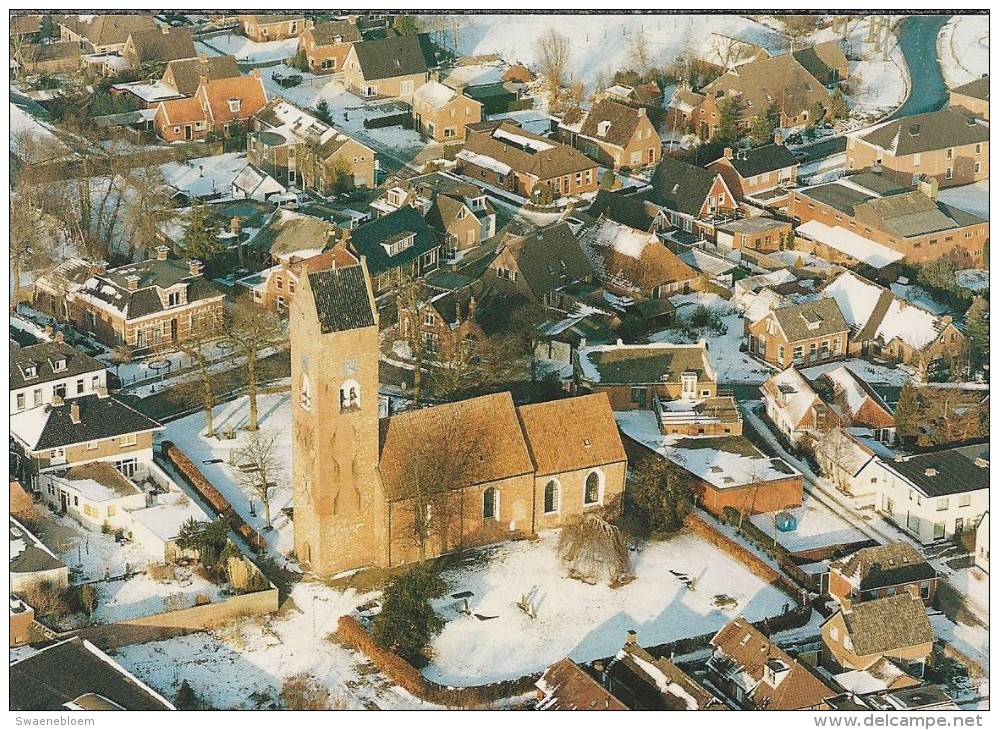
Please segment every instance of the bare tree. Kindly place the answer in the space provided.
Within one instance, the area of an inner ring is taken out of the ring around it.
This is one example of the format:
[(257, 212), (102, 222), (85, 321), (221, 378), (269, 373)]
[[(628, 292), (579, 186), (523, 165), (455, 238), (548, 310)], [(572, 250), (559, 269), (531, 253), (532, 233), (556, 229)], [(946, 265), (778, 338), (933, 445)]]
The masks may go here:
[(226, 322), (226, 335), (235, 348), (246, 360), (245, 369), (249, 403), (249, 420), (245, 430), (254, 431), (258, 429), (258, 404), (257, 400), (258, 382), (257, 362), (262, 351), (288, 341), (287, 330), (284, 322), (271, 310), (254, 304), (250, 296), (242, 296), (237, 302)]
[(535, 51), (540, 75), (545, 81), (548, 87), (550, 106), (554, 103), (565, 80), (568, 71), (570, 60), (570, 39), (565, 35), (551, 28), (537, 40)]
[(424, 279), (405, 275), (398, 284), (396, 297), (400, 338), (408, 345), (414, 365), (412, 399), (418, 404), (421, 398), (425, 363), (428, 353), (429, 342), (422, 329), (421, 318), (428, 299), (428, 292)]
[(283, 478), (283, 464), (276, 444), (279, 433), (275, 431), (260, 430), (252, 433), (244, 444), (236, 453), (237, 467), (237, 479), (241, 485), (255, 491), (263, 504), (266, 529), (271, 529), (271, 519), (270, 500), (274, 490), (278, 485), (279, 480)]
[(130, 192), (125, 201), (124, 256), (131, 262), (137, 251), (143, 259), (153, 247), (160, 232), (160, 225), (175, 215), (175, 203), (157, 166), (145, 165), (130, 170), (127, 174), (127, 182)]
[(285, 707), (290, 710), (309, 711), (342, 710), (349, 709), (345, 698), (333, 695), (313, 677), (305, 671), (287, 678), (283, 683), (280, 693), (280, 697)]
[(634, 576), (627, 547), (619, 529), (596, 515), (586, 515), (561, 529), (556, 550), (568, 569), (569, 576), (590, 584), (595, 584), (604, 580), (613, 587), (630, 582)]
[(171, 388), (171, 396), (181, 402), (200, 401), (204, 410), (206, 421), (205, 437), (214, 438), (213, 408), (215, 404), (215, 386), (212, 379), (210, 348), (218, 342), (223, 333), (221, 313), (207, 313), (193, 321), (191, 331), (185, 339), (177, 343), (180, 350), (193, 359), (193, 377), (185, 380)]
[(632, 69), (636, 71), (641, 77), (651, 69), (655, 62), (647, 37), (641, 28), (633, 35), (628, 47), (628, 62)]
[(36, 197), (37, 189), (20, 183), (11, 192), (9, 203), (9, 252), (12, 282), (14, 290), (10, 303), (12, 310), (16, 305), (24, 272), (52, 261), (55, 256), (58, 243), (57, 225), (39, 206)]

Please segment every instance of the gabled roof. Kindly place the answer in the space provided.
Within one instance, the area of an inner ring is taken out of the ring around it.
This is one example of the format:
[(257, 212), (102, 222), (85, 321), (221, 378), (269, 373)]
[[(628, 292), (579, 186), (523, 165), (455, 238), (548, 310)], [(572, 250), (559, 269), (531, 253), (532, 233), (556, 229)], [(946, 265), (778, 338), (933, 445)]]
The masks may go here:
[[(627, 457), (615, 422), (608, 397), (604, 392), (518, 407), (517, 412), (538, 476), (558, 474), (626, 461)], [(568, 424), (572, 424), (571, 432), (567, 431)]]
[(44, 16), (31, 14), (27, 15), (21, 14), (13, 14), (9, 16), (10, 20), (10, 35), (32, 35), (40, 32)]
[(317, 255), (325, 250), (336, 230), (335, 226), (323, 220), (285, 209), (278, 209), (274, 214), (252, 239), (251, 247), (275, 257), (286, 257), (298, 253), (302, 256)]
[(57, 558), (54, 553), (29, 530), (12, 516), (9, 516), (9, 570), (11, 574), (22, 575), (46, 571), (66, 569), (66, 564)]
[(640, 231), (601, 216), (600, 221), (583, 235), (584, 248), (590, 256), (595, 269), (609, 282), (631, 289), (649, 292), (662, 285), (691, 281), (697, 277), (696, 271), (662, 243), (654, 233)]
[(944, 109), (938, 111), (904, 117), (876, 127), (871, 131), (858, 136), (864, 141), (889, 152), (896, 157), (978, 143), (989, 142), (989, 127), (984, 125), (954, 109)]
[(347, 21), (330, 21), (316, 24), (313, 28), (304, 31), (311, 34), (317, 46), (333, 45), (337, 43), (354, 43), (362, 40), (361, 34), (356, 25)]
[(990, 77), (986, 75), (967, 83), (951, 89), (951, 93), (968, 96), (985, 101), (989, 100)]
[[(11, 349), (9, 355), (10, 366), (9, 383), (11, 390), (76, 376), (87, 373), (104, 371), (106, 365), (62, 342), (53, 341)], [(25, 368), (30, 365), (35, 365), (37, 375), (29, 379), (24, 376)], [(54, 366), (60, 361), (64, 361), (64, 367), (57, 371)]]
[(628, 643), (620, 650), (605, 670), (605, 676), (629, 709), (644, 710), (687, 711), (710, 710), (728, 710), (727, 706), (694, 680), (665, 658), (656, 659), (648, 652), (636, 644)]
[(595, 170), (598, 164), (576, 149), (530, 132), (509, 121), (498, 123), (492, 122), (478, 128), (474, 125), (468, 125), (469, 132), (464, 149), (458, 153), (458, 158), (486, 167), (490, 166), (489, 160), (495, 161), (500, 169), (512, 170), (533, 176), (540, 180), (548, 180), (586, 170)]
[(376, 326), (377, 319), (364, 267), (359, 265), (309, 273), (309, 281), (318, 320), (323, 333), (337, 332)]
[(593, 710), (597, 711), (610, 710), (628, 710), (628, 708), (603, 687), (597, 680), (593, 678), (569, 658), (565, 658), (547, 668), (536, 684), (542, 695), (536, 709), (556, 711)]
[(789, 343), (816, 338), (843, 332), (848, 332), (850, 328), (834, 299), (823, 298), (816, 301), (784, 307), (773, 310), (773, 314), (784, 333)]
[(826, 81), (833, 70), (848, 67), (848, 61), (838, 41), (827, 41), (810, 47), (799, 50), (793, 53), (795, 59), (814, 77), (822, 81)]
[(927, 616), (925, 608), (920, 597), (904, 592), (898, 595), (852, 604), (849, 609), (841, 610), (844, 622), (854, 646), (853, 651), (860, 656), (880, 654), (935, 641), (936, 636)]
[(718, 174), (665, 155), (656, 169), (652, 179), (653, 193), (649, 200), (670, 210), (696, 217), (703, 207)]
[(105, 13), (97, 15), (65, 15), (56, 17), (55, 21), (73, 32), (86, 38), (96, 47), (123, 44), (131, 33), (158, 29), (151, 14), (141, 14), (133, 13), (111, 14)]
[(728, 161), (743, 179), (748, 178), (764, 173), (777, 171), (786, 168), (796, 166), (797, 162), (791, 152), (784, 145), (768, 144), (761, 147), (736, 152)]
[(847, 411), (847, 421), (852, 425), (862, 425), (874, 428), (893, 428), (895, 424), (891, 408), (871, 386), (846, 366), (841, 366), (823, 374), (821, 377), (831, 385), (835, 396), (841, 398)]
[(109, 702), (120, 709), (142, 711), (175, 709), (171, 703), (143, 683), (88, 641), (75, 637), (43, 649), (10, 665), (10, 709), (24, 711), (56, 711), (65, 712), (67, 708), (84, 707), (111, 709)]
[(589, 278), (593, 275), (593, 270), (574, 233), (566, 222), (560, 222), (536, 231), (526, 236), (512, 240), (506, 244), (516, 261), (520, 271), (534, 295), (539, 298), (569, 283)]
[(649, 210), (645, 201), (601, 188), (597, 193), (587, 212), (596, 217), (602, 215), (616, 222), (640, 231), (650, 231), (654, 223), (654, 212)]
[(884, 545), (880, 545), (861, 549), (849, 556), (829, 564), (830, 569), (856, 581), (860, 590), (867, 590), (933, 579), (937, 575), (936, 571), (915, 548), (905, 541)]
[(727, 97), (736, 97), (741, 104), (741, 117), (747, 118), (766, 113), (772, 105), (790, 116), (796, 116), (817, 102), (827, 109), (832, 101), (828, 92), (819, 80), (810, 74), (792, 54), (784, 54), (772, 58), (753, 61), (726, 73), (702, 89), (701, 93), (715, 96), (719, 105)]
[(151, 30), (131, 32), (130, 35), (138, 63), (162, 61), (190, 58), (197, 55), (190, 31), (184, 28), (174, 28), (162, 29), (156, 28)]
[(956, 449), (948, 449), (940, 451), (906, 457), (899, 460), (881, 460), (881, 466), (902, 478), (928, 497), (939, 497), (987, 489), (989, 485), (989, 466), (987, 461), (978, 463), (960, 450)]
[(442, 109), (455, 99), (459, 98), (459, 94), (453, 89), (437, 81), (432, 80), (422, 85), (414, 92), (413, 100), (414, 104), (418, 101), (423, 102), (436, 109)]
[(983, 223), (982, 219), (933, 200), (920, 191), (916, 190), (911, 192), (863, 201), (854, 206), (853, 214), (859, 221), (893, 235), (907, 238), (955, 229), (955, 228)]
[[(605, 98), (592, 108), (586, 116), (580, 129), (580, 134), (598, 141), (604, 141), (612, 145), (623, 148), (628, 145), (642, 119), (646, 117), (644, 110), (629, 106), (609, 98)], [(605, 134), (600, 134), (602, 129), (606, 129)]]
[(78, 59), (82, 54), (79, 44), (71, 41), (25, 46), (22, 51), (23, 60), (27, 63), (42, 63), (46, 61), (57, 60)]
[[(353, 250), (359, 255), (367, 257), (368, 270), (373, 277), (399, 267), (440, 246), (437, 236), (417, 210), (409, 206), (404, 207), (362, 225), (352, 232), (350, 244)], [(390, 255), (382, 244), (403, 234), (415, 234), (415, 238), (412, 246), (394, 255)]]
[[(11, 432), (32, 451), (38, 451), (63, 447), (126, 435), (161, 430), (163, 425), (145, 416), (115, 398), (89, 395), (72, 399), (59, 406), (49, 405), (16, 414), (10, 417)], [(79, 423), (74, 423), (72, 419), (73, 408), (79, 408)]]
[(403, 35), (375, 40), (360, 41), (354, 44), (353, 48), (364, 79), (368, 82), (408, 75), (423, 74), (438, 66), (434, 49), (429, 34), (420, 33), (413, 35)]
[(241, 75), (234, 56), (230, 55), (223, 56), (210, 56), (205, 58), (195, 57), (176, 60), (171, 60), (168, 64), (167, 69), (172, 71), (177, 92), (189, 97), (195, 94), (199, 86), (201, 77), (205, 76), (209, 81), (237, 77)]
[(660, 384), (664, 382), (680, 383), (680, 375), (685, 372), (697, 373), (698, 380), (717, 381), (717, 375), (709, 359), (707, 349), (703, 344), (677, 344), (656, 343), (645, 345), (620, 345), (610, 344), (584, 348), (578, 354), (583, 377), (592, 382), (606, 385), (623, 384)]
[[(261, 79), (253, 74), (229, 78), (208, 79), (207, 83), (200, 84), (197, 94), (207, 108), (209, 117), (213, 125), (219, 125), (238, 120), (246, 119), (262, 109), (267, 103), (267, 96)], [(239, 100), (238, 110), (234, 111), (229, 106), (229, 100)]]
[(170, 125), (189, 124), (198, 121), (207, 122), (209, 116), (199, 100), (195, 98), (171, 99), (161, 102), (158, 108), (163, 110), (165, 121)]
[(770, 396), (771, 400), (786, 412), (792, 428), (798, 429), (809, 414), (811, 408), (821, 402), (817, 394), (796, 368), (790, 366), (784, 370), (771, 376), (762, 384), (761, 389)]

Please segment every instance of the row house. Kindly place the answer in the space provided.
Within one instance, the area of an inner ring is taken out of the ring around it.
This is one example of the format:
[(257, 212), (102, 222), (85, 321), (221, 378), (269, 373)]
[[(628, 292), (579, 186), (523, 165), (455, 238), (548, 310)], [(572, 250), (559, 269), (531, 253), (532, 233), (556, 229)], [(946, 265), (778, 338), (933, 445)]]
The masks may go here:
[(748, 326), (748, 344), (750, 353), (771, 364), (784, 368), (790, 366), (807, 367), (847, 357), (850, 328), (835, 300), (828, 298), (821, 298), (816, 301), (781, 307), (770, 311)]
[(11, 347), (9, 355), (10, 405), (10, 415), (52, 404), (57, 398), (61, 400), (95, 394), (107, 387), (107, 372), (104, 364), (63, 342), (61, 333), (56, 333), (55, 340), (24, 347)]
[(983, 264), (985, 244), (989, 237), (988, 221), (937, 200), (931, 183), (907, 192), (887, 183), (878, 175), (863, 173), (832, 183), (824, 184), (793, 192), (789, 200), (789, 215), (799, 224), (815, 220), (831, 227), (839, 226), (903, 254), (907, 262), (917, 263), (936, 259), (953, 250), (968, 252), (976, 266)]
[(203, 76), (193, 97), (172, 99), (160, 102), (153, 118), (153, 131), (166, 142), (200, 140), (211, 134), (227, 138), (248, 130), (253, 116), (267, 105), (267, 96), (257, 68), (250, 75), (210, 80)]
[(732, 251), (744, 251), (765, 254), (778, 252), (791, 239), (792, 227), (790, 222), (764, 216), (753, 216), (725, 223), (716, 227), (716, 243), (720, 248)]
[(609, 98), (604, 98), (588, 111), (575, 107), (565, 114), (556, 131), (557, 139), (576, 148), (602, 165), (619, 171), (623, 168), (633, 171), (658, 164), (661, 157), (661, 142), (658, 134), (644, 107), (634, 107)]
[(783, 145), (769, 144), (761, 147), (734, 151), (730, 148), (725, 148), (722, 157), (706, 166), (709, 171), (720, 173), (738, 202), (746, 201), (758, 207), (781, 208), (786, 202), (787, 188), (796, 186), (798, 164), (791, 152)]
[(348, 21), (339, 20), (319, 23), (306, 28), (299, 39), (298, 52), (304, 56), (309, 72), (316, 74), (328, 74), (339, 73), (343, 71), (346, 59), (352, 45), (362, 40), (361, 34), (356, 24)]
[(940, 188), (968, 184), (987, 179), (989, 175), (989, 127), (972, 116), (965, 115), (956, 109), (943, 109), (883, 123), (869, 130), (851, 133), (847, 138), (847, 173), (869, 170), (880, 171), (884, 177), (905, 186), (915, 187), (921, 180), (929, 178), (936, 181)]
[(480, 123), (483, 117), (483, 104), (459, 93), (453, 89), (437, 81), (429, 81), (418, 88), (412, 99), (412, 110), (414, 127), (421, 136), (428, 140), (441, 143), (462, 143), (466, 137), (466, 125)]
[(307, 22), (303, 15), (289, 15), (248, 14), (236, 16), (238, 32), (255, 42), (262, 43), (272, 41), (279, 41), (298, 37), (306, 30)]
[(160, 245), (155, 259), (110, 269), (102, 262), (91, 263), (73, 258), (36, 280), (34, 302), (39, 309), (67, 321), (81, 331), (86, 332), (108, 347), (127, 346), (137, 355), (153, 352), (160, 348), (174, 348), (207, 323), (221, 321), (224, 293), (202, 275), (202, 263), (195, 261), (181, 262), (167, 257), (169, 249)]
[(949, 91), (949, 106), (969, 115), (985, 120), (989, 120), (989, 93), (990, 81), (989, 76), (985, 75), (970, 82), (954, 88)]
[(664, 157), (657, 167), (652, 179), (652, 193), (646, 198), (662, 209), (672, 227), (701, 239), (714, 240), (716, 226), (737, 217), (738, 203), (721, 174), (683, 162), (671, 157)]
[(454, 362), (463, 355), (469, 358), (484, 335), (476, 320), (477, 301), (472, 287), (465, 287), (458, 290), (434, 293), (411, 309), (401, 299), (397, 301), (398, 309), (399, 335), (408, 342), (417, 331), (423, 344), (423, 351), (428, 357), (446, 362)]
[(595, 191), (599, 184), (597, 163), (573, 148), (522, 129), (515, 122), (503, 121), (468, 125), (465, 146), (456, 156), (461, 174), (473, 181), (488, 184), (526, 199), (537, 199), (545, 191), (550, 191), (553, 200)]
[(891, 596), (906, 594), (918, 595), (926, 606), (932, 606), (935, 596), (938, 582), (937, 571), (909, 542), (896, 542), (891, 544), (862, 548), (852, 554), (829, 563), (829, 578), (828, 593), (844, 606)]
[(351, 45), (343, 64), (343, 77), (348, 89), (355, 94), (364, 98), (383, 97), (401, 98), (408, 101), (417, 89), (429, 80), (431, 71), (440, 68), (432, 42), (428, 33), (420, 33), (413, 35), (404, 35), (356, 42)]

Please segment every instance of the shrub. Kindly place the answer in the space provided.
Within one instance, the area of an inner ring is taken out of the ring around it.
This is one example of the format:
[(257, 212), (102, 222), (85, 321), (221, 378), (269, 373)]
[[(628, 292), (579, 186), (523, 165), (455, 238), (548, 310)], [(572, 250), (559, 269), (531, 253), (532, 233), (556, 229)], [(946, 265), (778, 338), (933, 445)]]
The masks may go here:
[(392, 582), (384, 591), (382, 611), (373, 619), (374, 640), (383, 648), (393, 651), (411, 664), (420, 665), (427, 663), (427, 647), (432, 640), (444, 627), (445, 621), (436, 614), (430, 604), (430, 599), (442, 596), (447, 589), (447, 584), (433, 568), (426, 564), (418, 564)]
[(147, 571), (148, 576), (154, 581), (161, 582), (174, 579), (175, 575), (173, 566), (165, 564), (153, 563), (148, 566)]
[(568, 576), (593, 585), (604, 580), (613, 587), (630, 582), (634, 577), (626, 544), (618, 528), (595, 515), (588, 515), (563, 528), (559, 536), (557, 548), (559, 556), (568, 568)]
[(343, 710), (348, 709), (347, 703), (344, 698), (333, 695), (313, 677), (304, 672), (292, 676), (286, 679), (281, 688), (280, 697), (286, 709), (293, 710), (315, 711), (330, 710)]

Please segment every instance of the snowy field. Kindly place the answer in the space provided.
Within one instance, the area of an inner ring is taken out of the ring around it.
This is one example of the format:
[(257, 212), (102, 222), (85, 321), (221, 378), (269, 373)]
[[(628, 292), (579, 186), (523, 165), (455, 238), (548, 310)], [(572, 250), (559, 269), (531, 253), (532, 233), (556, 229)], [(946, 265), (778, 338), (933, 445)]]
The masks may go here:
[(973, 269), (964, 269), (956, 272), (956, 279), (959, 286), (975, 291), (986, 290), (990, 288), (989, 275), (989, 270)]
[(240, 64), (250, 65), (272, 63), (294, 56), (298, 46), (298, 38), (291, 38), (283, 40), (258, 43), (243, 36), (232, 33), (226, 35), (216, 36), (197, 41), (195, 45), (198, 52), (214, 56), (221, 55), (233, 55)]
[(942, 189), (937, 193), (939, 201), (987, 220), (989, 220), (989, 180), (988, 179), (967, 185)]
[(53, 134), (51, 126), (40, 121), (17, 105), (10, 103), (9, 108), (10, 134), (10, 152), (26, 158), (30, 162), (40, 162), (56, 157), (68, 151), (61, 141)]
[(969, 82), (989, 72), (989, 16), (955, 16), (943, 27), (937, 41), (937, 53), (944, 79), (949, 89)]
[(236, 429), (236, 440), (226, 440), (205, 437), (206, 421), (203, 411), (167, 424), (161, 438), (174, 442), (229, 501), (236, 512), (266, 539), (270, 553), (279, 563), (293, 551), (294, 544), (291, 520), (280, 511), (292, 505), (291, 472), (291, 418), (290, 393), (258, 396), (258, 423), (262, 431), (271, 431), (279, 433), (274, 451), (281, 470), (274, 478), (278, 485), (272, 492), (270, 502), (273, 531), (262, 531), (266, 524), (259, 495), (253, 490), (238, 483), (235, 468), (229, 465), (229, 458), (240, 449), (251, 435), (243, 429), (248, 420), (249, 401), (246, 396), (217, 407), (213, 411), (215, 433), (231, 426)]
[(757, 514), (750, 517), (751, 522), (766, 534), (771, 535), (776, 534), (776, 541), (791, 553), (866, 540), (866, 535), (841, 517), (806, 494), (804, 498), (802, 507), (789, 510), (798, 520), (797, 529), (787, 532), (775, 531), (774, 522), (774, 513)]
[[(739, 383), (760, 384), (771, 374), (771, 370), (739, 349), (743, 341), (743, 317), (726, 300), (716, 294), (699, 292), (669, 298), (676, 308), (678, 318), (688, 317), (699, 304), (718, 313), (726, 329), (725, 333), (717, 336), (705, 330), (698, 336), (707, 340), (709, 347), (709, 356), (717, 372), (720, 384)], [(650, 335), (651, 342), (668, 342), (680, 344), (697, 340), (684, 337), (678, 330), (668, 329)]]
[[(647, 646), (714, 631), (739, 614), (753, 621), (779, 614), (792, 599), (758, 578), (733, 559), (697, 537), (684, 533), (662, 542), (649, 543), (631, 557), (637, 580), (614, 590), (605, 585), (590, 586), (567, 577), (555, 553), (556, 533), (547, 533), (537, 540), (513, 543), (491, 550), (489, 562), (445, 573), (452, 592), (470, 591), (469, 608), (474, 615), (493, 617), (485, 620), (460, 613), (464, 600), (446, 597), (435, 602), (436, 610), (449, 621), (432, 645), (435, 660), (422, 671), (430, 680), (459, 685), (499, 681), (538, 671), (567, 656), (582, 662), (615, 654), (623, 644), (628, 630), (637, 630), (640, 644)], [(516, 605), (524, 594), (537, 606), (537, 619), (532, 619)], [(722, 610), (714, 602), (723, 595), (737, 600), (736, 606)], [(694, 589), (689, 591), (671, 571), (695, 579)]]

